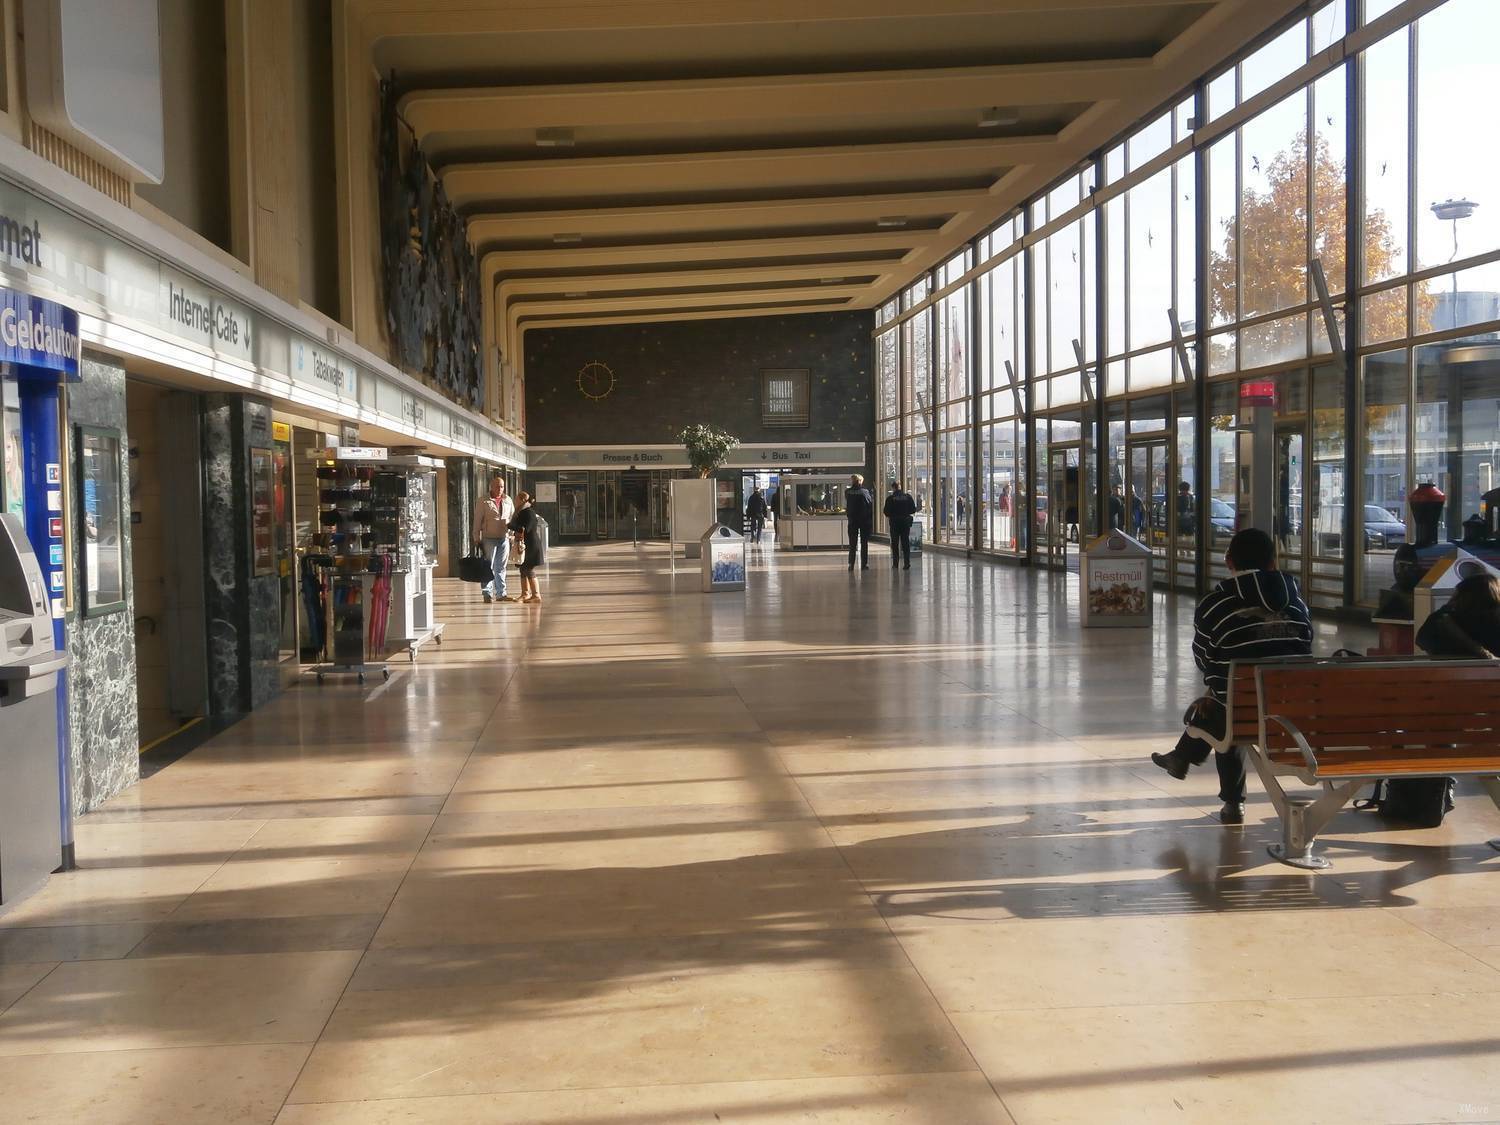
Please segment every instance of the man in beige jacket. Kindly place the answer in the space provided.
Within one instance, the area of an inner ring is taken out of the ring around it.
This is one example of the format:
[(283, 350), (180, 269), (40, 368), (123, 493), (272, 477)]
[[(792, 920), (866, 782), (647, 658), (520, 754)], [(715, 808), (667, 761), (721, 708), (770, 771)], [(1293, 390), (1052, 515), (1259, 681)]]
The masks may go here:
[(510, 549), (508, 533), (510, 521), (514, 514), (513, 501), (507, 496), (503, 479), (496, 477), (491, 483), (488, 497), (476, 506), (473, 537), (482, 550), (485, 558), (490, 560), (494, 575), (492, 582), (482, 587), (483, 600), (488, 604), (497, 597), (502, 601), (514, 601), (518, 599), (507, 595), (506, 572)]

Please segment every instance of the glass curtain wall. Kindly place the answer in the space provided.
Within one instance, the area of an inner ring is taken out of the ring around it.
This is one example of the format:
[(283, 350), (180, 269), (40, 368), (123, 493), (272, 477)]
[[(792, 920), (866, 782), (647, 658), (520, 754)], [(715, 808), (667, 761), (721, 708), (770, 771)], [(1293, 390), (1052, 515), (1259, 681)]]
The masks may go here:
[[(970, 468), (971, 422), (970, 367), (971, 363), (970, 292), (966, 285), (938, 301), (934, 308), (936, 321), (934, 361), (937, 426), (937, 465), (932, 534), (935, 541), (963, 547), (969, 543), (974, 494)], [(970, 267), (973, 258), (967, 250), (951, 258), (936, 272), (939, 291), (958, 280)]]
[[(1500, 149), (1476, 134), (1472, 121), (1500, 80), (1500, 3), (1463, 0), (1404, 8), (1390, 0), (1330, 0), (1293, 18), (983, 236), (964, 253), (917, 282), (879, 314), (877, 458), (884, 474), (898, 465), (938, 539), (1069, 566), (1081, 539), (1108, 525), (1136, 531), (1154, 547), (1172, 584), (1191, 591), (1224, 572), (1222, 550), (1233, 532), (1261, 514), (1314, 605), (1373, 605), (1390, 581), (1393, 552), (1414, 536), (1406, 497), (1417, 484), (1432, 483), (1448, 496), (1439, 537), (1462, 540), (1467, 520), (1500, 500), (1500, 203)], [(1239, 407), (1248, 382), (1274, 384), (1275, 406), (1256, 415)], [(979, 277), (912, 316), (913, 309), (976, 263)], [(1270, 463), (1255, 466), (1254, 425), (1274, 429)], [(1396, 27), (1371, 21), (1405, 9), (1417, 18)], [(1326, 311), (1313, 278), (1320, 267), (1331, 301)], [(1328, 336), (1331, 315), (1345, 353)]]
[(893, 300), (876, 311), (877, 336), (875, 341), (876, 429), (875, 463), (877, 479), (869, 484), (876, 499), (876, 531), (881, 534), (888, 533), (883, 510), (883, 499), (892, 481), (900, 479), (900, 434), (901, 416), (899, 334), (895, 329), (879, 331), (894, 320), (900, 303)]

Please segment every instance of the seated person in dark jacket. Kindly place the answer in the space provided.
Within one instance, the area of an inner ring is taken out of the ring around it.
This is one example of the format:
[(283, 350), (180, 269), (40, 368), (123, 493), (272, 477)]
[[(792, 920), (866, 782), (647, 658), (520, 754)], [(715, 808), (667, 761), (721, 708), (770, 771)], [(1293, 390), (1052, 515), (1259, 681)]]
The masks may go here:
[(1500, 659), (1500, 579), (1486, 573), (1465, 578), (1459, 582), (1450, 601), (1429, 616), (1415, 638), (1417, 645), (1431, 656), (1479, 659)]
[[(1186, 730), (1171, 753), (1152, 755), (1152, 761), (1179, 780), (1185, 777), (1190, 766), (1203, 764), (1212, 748), (1203, 736), (1222, 738), (1227, 724), (1226, 702), (1230, 662), (1311, 654), (1313, 630), (1295, 578), (1276, 569), (1276, 547), (1268, 534), (1252, 528), (1238, 531), (1229, 544), (1225, 562), (1233, 573), (1207, 594), (1196, 610), (1193, 652), (1210, 694), (1192, 703), (1185, 717)], [(1215, 755), (1220, 780), (1221, 822), (1228, 824), (1242, 823), (1246, 792), (1244, 752), (1235, 747)]]

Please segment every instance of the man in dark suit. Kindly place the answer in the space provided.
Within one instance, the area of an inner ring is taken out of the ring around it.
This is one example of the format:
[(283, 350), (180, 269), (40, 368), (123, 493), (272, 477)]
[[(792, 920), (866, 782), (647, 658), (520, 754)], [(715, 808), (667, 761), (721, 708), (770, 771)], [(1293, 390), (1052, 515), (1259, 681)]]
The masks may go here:
[(848, 524), (849, 552), (848, 570), (852, 571), (855, 563), (856, 544), (858, 544), (862, 569), (869, 569), (868, 556), (869, 540), (873, 530), (873, 498), (869, 490), (864, 487), (863, 476), (853, 473), (850, 485), (846, 491), (845, 501)]
[(893, 568), (904, 563), (905, 569), (911, 569), (910, 557), (911, 553), (910, 534), (917, 508), (914, 498), (903, 490), (899, 481), (892, 481), (890, 494), (884, 504), (883, 513), (887, 519), (889, 528)]

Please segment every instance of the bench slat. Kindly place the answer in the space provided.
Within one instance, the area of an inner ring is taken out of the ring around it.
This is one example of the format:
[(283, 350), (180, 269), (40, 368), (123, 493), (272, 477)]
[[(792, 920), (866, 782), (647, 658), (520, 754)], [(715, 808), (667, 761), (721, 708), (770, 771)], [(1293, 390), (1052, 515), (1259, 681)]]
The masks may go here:
[(1331, 715), (1320, 713), (1294, 716), (1283, 713), (1283, 717), (1292, 718), (1298, 728), (1311, 743), (1314, 732), (1331, 734), (1392, 731), (1409, 731), (1424, 734), (1444, 732), (1490, 732), (1500, 739), (1500, 715), (1491, 716), (1456, 713), (1420, 716), (1403, 715), (1398, 717), (1377, 714)]
[[(1464, 774), (1500, 774), (1500, 758), (1492, 747), (1476, 748), (1470, 753), (1438, 753), (1414, 756), (1408, 751), (1394, 750), (1361, 751), (1350, 755), (1328, 752), (1320, 755), (1317, 776), (1323, 778), (1370, 776), (1434, 776)], [(1279, 765), (1302, 768), (1305, 764), (1300, 754), (1274, 750), (1267, 756)]]

